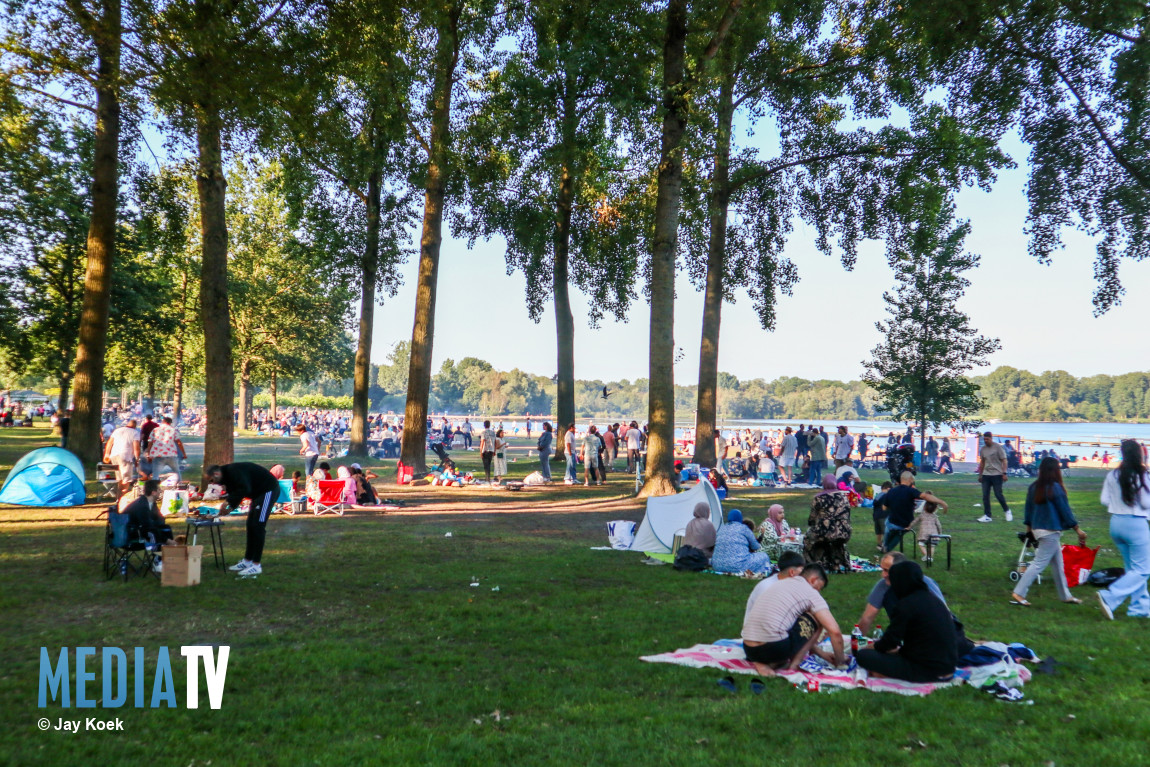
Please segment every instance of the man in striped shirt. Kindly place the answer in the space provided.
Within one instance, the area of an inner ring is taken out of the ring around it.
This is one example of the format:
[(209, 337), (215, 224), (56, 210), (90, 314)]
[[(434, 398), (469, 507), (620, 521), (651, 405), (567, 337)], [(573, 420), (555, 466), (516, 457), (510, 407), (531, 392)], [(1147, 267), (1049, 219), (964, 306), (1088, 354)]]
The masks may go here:
[[(742, 636), (745, 653), (761, 676), (773, 676), (780, 667), (794, 671), (811, 651), (840, 667), (845, 663), (844, 644), (840, 629), (821, 594), (827, 583), (827, 574), (819, 564), (810, 564), (804, 568), (800, 577), (781, 580), (755, 601), (744, 622)], [(825, 630), (830, 638), (833, 650), (833, 658), (827, 657), (815, 648), (821, 630)]]

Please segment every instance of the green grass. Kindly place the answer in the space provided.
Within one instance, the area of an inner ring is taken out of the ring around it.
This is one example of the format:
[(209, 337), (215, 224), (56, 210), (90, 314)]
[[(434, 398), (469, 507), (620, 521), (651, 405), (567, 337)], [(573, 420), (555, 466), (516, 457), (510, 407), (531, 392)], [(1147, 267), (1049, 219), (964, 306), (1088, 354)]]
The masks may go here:
[[(263, 577), (245, 582), (208, 568), (199, 588), (162, 590), (155, 581), (105, 582), (99, 572), (103, 523), (91, 521), (99, 507), (49, 511), (0, 508), (0, 619), (5, 663), (0, 675), (0, 763), (31, 765), (127, 764), (178, 765), (544, 764), (770, 764), (1131, 765), (1148, 763), (1150, 666), (1145, 659), (1150, 623), (1125, 618), (1109, 624), (1091, 602), (1077, 607), (1057, 603), (1049, 581), (1031, 590), (1031, 610), (1008, 606), (1019, 524), (976, 525), (978, 486), (971, 475), (921, 481), (952, 504), (942, 524), (955, 538), (955, 568), (931, 570), (973, 638), (1023, 642), (1061, 662), (1057, 676), (1037, 675), (1025, 690), (1033, 705), (1004, 704), (970, 688), (947, 689), (924, 699), (855, 691), (810, 696), (775, 680), (759, 698), (749, 694), (744, 677), (733, 697), (716, 686), (717, 672), (641, 663), (638, 656), (738, 634), (749, 582), (642, 565), (638, 555), (589, 550), (605, 543), (605, 521), (641, 518), (641, 506), (616, 503), (607, 511), (563, 511), (564, 502), (623, 497), (631, 483), (617, 474), (604, 488), (554, 488), (524, 493), (430, 488), (403, 493), (409, 513), (272, 518)], [(172, 647), (176, 694), (182, 707), (185, 683), (180, 644), (225, 643), (232, 648), (222, 710), (198, 709), (94, 709), (86, 714), (124, 720), (124, 733), (41, 733), (35, 723), (39, 716), (79, 718), (75, 710), (36, 708), (39, 648), (84, 645), (147, 648), (150, 667), (159, 645)], [(1069, 475), (1072, 502), (1100, 555), (1098, 566), (1119, 565), (1098, 500), (1101, 473)], [(854, 623), (875, 575), (837, 576), (824, 593), (841, 624)], [(804, 521), (811, 494), (743, 491), (726, 503), (758, 521), (772, 501), (784, 502), (790, 519)], [(17, 430), (0, 432), (0, 477), (23, 450), (44, 442)], [(266, 441), (244, 439), (239, 456), (294, 461), (294, 441), (273, 450)], [(855, 553), (868, 554), (873, 546), (869, 509), (856, 511)], [(233, 561), (243, 545), (242, 521), (230, 521), (224, 537)], [(454, 501), (485, 503), (473, 514), (449, 514)], [(1006, 484), (1020, 521), (1023, 481)], [(496, 513), (538, 501), (540, 513)], [(522, 456), (511, 472), (520, 477), (533, 467)], [(457, 454), (466, 468), (479, 464), (477, 454)]]

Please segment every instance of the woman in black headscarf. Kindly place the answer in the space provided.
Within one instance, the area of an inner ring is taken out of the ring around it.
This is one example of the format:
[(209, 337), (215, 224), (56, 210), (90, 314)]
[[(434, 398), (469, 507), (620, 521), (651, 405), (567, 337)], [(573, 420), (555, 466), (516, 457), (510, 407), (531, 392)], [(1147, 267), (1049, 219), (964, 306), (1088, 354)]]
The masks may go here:
[(891, 625), (872, 649), (860, 650), (857, 655), (858, 664), (874, 676), (889, 677), (917, 683), (949, 680), (953, 675), (958, 661), (954, 620), (947, 606), (929, 591), (918, 563), (906, 561), (895, 564), (889, 571), (890, 587), (899, 602), (890, 611)]

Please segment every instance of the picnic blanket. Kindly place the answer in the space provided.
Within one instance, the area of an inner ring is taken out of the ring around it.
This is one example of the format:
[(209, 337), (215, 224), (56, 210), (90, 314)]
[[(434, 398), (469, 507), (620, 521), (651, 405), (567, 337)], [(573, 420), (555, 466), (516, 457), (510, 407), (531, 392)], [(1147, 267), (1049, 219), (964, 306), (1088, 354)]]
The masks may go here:
[[(878, 572), (881, 570), (880, 566), (868, 560), (855, 556), (851, 556), (850, 561), (851, 572)], [(674, 555), (668, 553), (650, 552), (644, 552), (649, 558), (661, 561), (667, 564), (673, 564), (674, 560)], [(719, 573), (709, 568), (703, 572), (721, 575), (728, 575), (740, 577), (746, 577), (741, 573)], [(755, 576), (756, 579), (766, 575), (761, 573)], [(604, 549), (610, 548), (608, 547), (601, 547)]]
[[(806, 690), (816, 687), (821, 691), (831, 692), (846, 689), (863, 688), (878, 692), (889, 692), (913, 696), (925, 696), (939, 689), (967, 684), (980, 688), (997, 682), (1006, 687), (1020, 687), (1030, 680), (1031, 672), (1007, 654), (1002, 660), (989, 664), (960, 668), (950, 682), (914, 683), (894, 679), (870, 677), (866, 670), (853, 665), (845, 670), (837, 670), (814, 655), (807, 656), (799, 670), (778, 673), (779, 677)], [(666, 663), (696, 668), (713, 668), (740, 674), (757, 674), (752, 664), (746, 660), (740, 640), (721, 639), (712, 644), (700, 644), (666, 653), (639, 657), (643, 661), (653, 663)], [(991, 642), (990, 647), (1006, 647)]]

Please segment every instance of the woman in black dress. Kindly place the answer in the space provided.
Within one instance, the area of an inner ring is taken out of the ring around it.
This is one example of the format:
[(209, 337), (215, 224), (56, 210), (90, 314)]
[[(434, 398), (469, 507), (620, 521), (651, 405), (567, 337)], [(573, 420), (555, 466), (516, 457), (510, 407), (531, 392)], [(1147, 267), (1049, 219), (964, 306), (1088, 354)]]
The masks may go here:
[(918, 683), (950, 680), (955, 672), (958, 660), (954, 619), (946, 605), (927, 589), (921, 568), (916, 562), (904, 561), (896, 564), (889, 570), (890, 587), (899, 602), (890, 610), (891, 625), (872, 649), (860, 650), (857, 655), (858, 664), (872, 675), (893, 678)]

